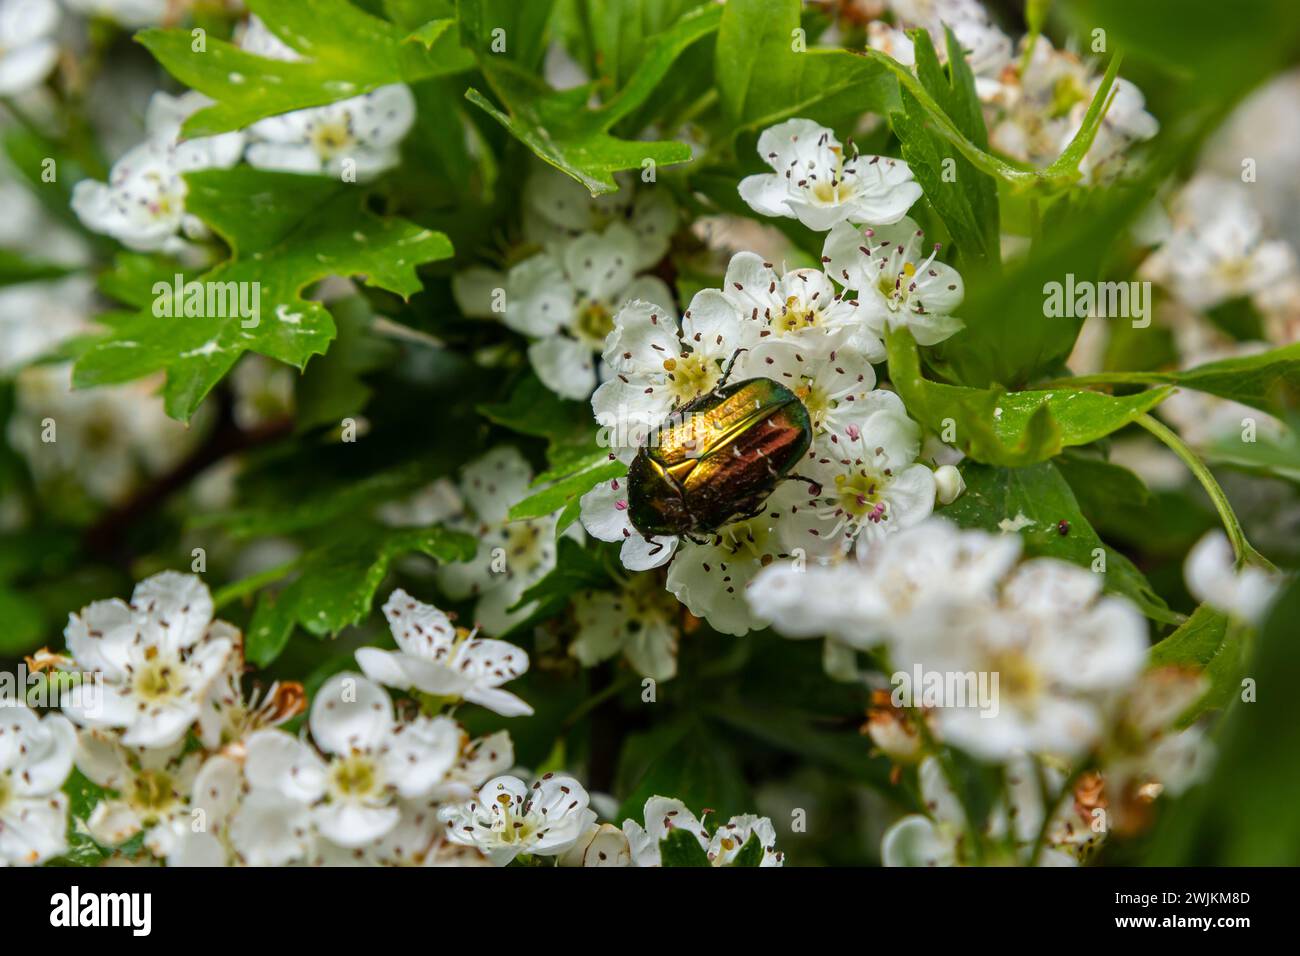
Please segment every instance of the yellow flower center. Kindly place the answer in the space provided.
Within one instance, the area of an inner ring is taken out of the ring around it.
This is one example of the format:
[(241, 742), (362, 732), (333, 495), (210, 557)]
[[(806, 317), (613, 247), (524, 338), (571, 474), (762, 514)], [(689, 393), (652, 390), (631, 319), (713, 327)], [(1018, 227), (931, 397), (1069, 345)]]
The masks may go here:
[(814, 426), (819, 427), (823, 424), (828, 414), (834, 406), (833, 401), (825, 391), (811, 383), (805, 383), (795, 390), (796, 394), (804, 405)]
[(136, 670), (133, 688), (136, 696), (146, 701), (164, 701), (174, 697), (178, 689), (176, 668), (178, 663), (172, 658), (162, 658), (155, 654), (140, 668)]
[(862, 470), (849, 475), (841, 474), (835, 476), (835, 492), (834, 499), (840, 509), (859, 520), (882, 521), (886, 517), (884, 504), (881, 500), (882, 480)]
[(772, 323), (773, 329), (779, 334), (786, 334), (818, 326), (821, 315), (819, 310), (805, 306), (796, 296), (791, 296), (786, 299), (785, 307), (781, 314), (775, 317)]
[(574, 328), (575, 333), (580, 340), (590, 343), (595, 348), (603, 348), (607, 337), (614, 329), (613, 314), (604, 303), (594, 301), (589, 301), (579, 309)]
[(668, 373), (668, 388), (677, 405), (688, 401), (712, 389), (720, 376), (716, 363), (697, 352), (677, 359), (666, 359), (663, 363), (664, 370)]
[(373, 761), (369, 757), (357, 754), (337, 762), (332, 769), (332, 778), (335, 790), (342, 796), (353, 798), (364, 798), (377, 792), (379, 788), (379, 777)]
[(147, 770), (137, 775), (133, 781), (129, 797), (130, 803), (148, 819), (157, 819), (175, 802), (175, 789), (172, 777), (163, 770)]
[(314, 148), (319, 155), (324, 158), (329, 158), (350, 145), (354, 141), (347, 121), (340, 120), (334, 122), (322, 124), (314, 129), (311, 135), (311, 141)]
[(1012, 698), (1020, 700), (1032, 699), (1038, 695), (1043, 685), (1042, 676), (1023, 655), (1014, 651), (994, 655), (989, 662), (988, 671), (998, 674), (999, 694), (1006, 693)]

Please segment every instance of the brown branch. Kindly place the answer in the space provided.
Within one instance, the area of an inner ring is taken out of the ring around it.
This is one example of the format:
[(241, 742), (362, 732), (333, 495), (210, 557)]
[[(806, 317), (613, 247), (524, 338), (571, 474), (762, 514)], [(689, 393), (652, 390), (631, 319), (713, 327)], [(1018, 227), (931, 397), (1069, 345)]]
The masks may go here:
[(172, 470), (156, 477), (141, 487), (126, 501), (104, 513), (83, 535), (83, 547), (90, 556), (128, 568), (133, 556), (126, 540), (130, 529), (160, 507), (175, 493), (185, 488), (195, 477), (214, 464), (230, 456), (277, 440), (290, 434), (293, 428), (292, 418), (279, 419), (245, 432), (234, 423), (229, 397), (223, 395), (219, 400), (218, 420), (207, 439)]

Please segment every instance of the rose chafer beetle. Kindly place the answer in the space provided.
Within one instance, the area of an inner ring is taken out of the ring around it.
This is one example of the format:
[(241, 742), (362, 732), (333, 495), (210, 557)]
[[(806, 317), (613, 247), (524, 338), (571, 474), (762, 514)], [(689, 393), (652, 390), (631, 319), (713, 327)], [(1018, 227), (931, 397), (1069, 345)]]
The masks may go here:
[(712, 533), (729, 522), (755, 516), (781, 480), (814, 481), (789, 473), (809, 450), (812, 436), (811, 420), (806, 408), (793, 391), (769, 378), (753, 378), (725, 384), (736, 359), (734, 355), (717, 387), (677, 407), (641, 447), (628, 469), (628, 517), (633, 527), (645, 537), (674, 535), (693, 536)]

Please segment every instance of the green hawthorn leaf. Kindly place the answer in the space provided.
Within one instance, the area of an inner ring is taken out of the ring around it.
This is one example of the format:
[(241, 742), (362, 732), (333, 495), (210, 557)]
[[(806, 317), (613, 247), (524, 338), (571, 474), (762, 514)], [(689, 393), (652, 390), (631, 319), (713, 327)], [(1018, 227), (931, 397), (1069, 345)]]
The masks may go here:
[(538, 68), (546, 47), (547, 25), (556, 0), (457, 0), (456, 4), (462, 45), (481, 56), (507, 58), (528, 69)]
[(217, 101), (187, 118), (182, 129), (187, 136), (203, 136), (244, 128), (260, 119), (308, 107), (320, 106), (366, 93), (384, 85), (420, 80), (470, 69), (474, 58), (462, 47), (450, 20), (432, 21), (413, 34), (399, 26), (365, 12), (346, 0), (250, 0), (249, 6), (280, 39), (309, 59), (302, 61), (275, 60), (249, 53), (228, 42), (209, 37), (198, 51), (190, 30), (145, 29), (136, 37), (175, 78)]
[(344, 531), (335, 538), (304, 553), (295, 566), (298, 577), (276, 594), (263, 593), (249, 629), (246, 652), (249, 661), (264, 667), (276, 658), (296, 625), (319, 637), (332, 635), (367, 618), (377, 590), (395, 557), (419, 552), (443, 563), (470, 560), (477, 549), (477, 541), (469, 535), (437, 527), (406, 529), (365, 526)]
[[(1257, 354), (1224, 359), (1176, 372), (1117, 373), (1116, 378), (1121, 381), (1139, 381), (1145, 383), (1167, 383), (1201, 391), (1248, 405), (1275, 415), (1282, 415), (1300, 403), (1300, 342)], [(1104, 380), (1108, 377), (1103, 373), (1087, 380)]]
[(1187, 726), (1205, 712), (1212, 709), (1225, 709), (1240, 690), (1245, 662), (1245, 649), (1242, 629), (1221, 612), (1203, 604), (1178, 628), (1151, 648), (1149, 659), (1151, 666), (1175, 665), (1198, 668), (1210, 679), (1210, 689), (1179, 721), (1180, 726)]
[[(323, 354), (335, 336), (335, 325), (326, 308), (301, 296), (308, 285), (332, 275), (363, 276), (366, 283), (407, 297), (421, 288), (415, 266), (452, 255), (447, 237), (399, 219), (382, 219), (360, 211), (361, 196), (352, 186), (326, 178), (239, 168), (188, 173), (187, 210), (203, 219), (231, 248), (231, 258), (196, 279), (209, 291), (223, 292), (216, 311), (222, 315), (159, 317), (147, 309), (121, 324), (76, 363), (74, 385), (84, 387), (127, 381), (166, 369), (165, 404), (168, 415), (187, 422), (209, 391), (247, 350), (302, 368), (313, 355)], [(244, 318), (231, 305), (239, 294), (252, 303), (253, 282), (260, 288), (260, 315)]]
[(596, 57), (596, 67), (601, 77), (615, 89), (625, 84), (650, 51), (646, 38), (661, 34), (692, 10), (709, 4), (709, 0), (581, 0), (586, 20), (590, 23), (591, 41)]
[(299, 432), (326, 425), (336, 426), (343, 418), (355, 415), (365, 407), (373, 390), (364, 377), (376, 371), (391, 359), (397, 350), (394, 343), (371, 333), (372, 313), (366, 300), (358, 295), (331, 304), (329, 308), (338, 329), (338, 338), (328, 353), (311, 361), (298, 384), (295, 396), (295, 425)]
[(764, 857), (764, 849), (758, 834), (753, 832), (729, 865), (735, 867), (759, 867)]
[(68, 798), (67, 850), (64, 854), (46, 862), (46, 866), (98, 867), (112, 854), (112, 848), (100, 845), (91, 837), (85, 825), (98, 803), (109, 796), (109, 792), (90, 780), (74, 767), (61, 789)]
[(429, 21), (416, 29), (408, 36), (408, 41), (418, 42), (428, 49), (432, 49), (445, 34), (456, 26), (456, 21), (452, 19), (439, 19)]
[(735, 0), (724, 6), (715, 57), (715, 78), (724, 115), (730, 130), (761, 129), (796, 115), (826, 121), (867, 110), (884, 114), (898, 108), (897, 82), (881, 65), (843, 49), (816, 48), (805, 40), (803, 50), (795, 50), (801, 10), (799, 0)]
[[(996, 180), (973, 165), (957, 148), (929, 128), (925, 112), (917, 98), (903, 89), (901, 96), (904, 110), (891, 116), (892, 125), (900, 140), (903, 154), (924, 194), (939, 215), (957, 247), (959, 265), (981, 267), (999, 264), (999, 209)], [(949, 64), (946, 70), (939, 62), (926, 30), (912, 31), (919, 79), (958, 129), (981, 149), (987, 149), (988, 139), (970, 68), (949, 28), (946, 37)]]
[(1151, 527), (1152, 496), (1148, 488), (1135, 473), (1119, 465), (1085, 453), (1067, 453), (1055, 459), (1054, 464), (1068, 482), (1083, 512), (1090, 522), (1100, 533), (1109, 534), (1114, 529), (1131, 531)]
[(170, 257), (159, 254), (120, 251), (114, 256), (112, 266), (101, 272), (97, 279), (97, 288), (105, 295), (137, 310), (150, 307), (156, 297), (154, 287), (159, 282), (173, 283), (178, 272), (187, 281), (198, 276), (194, 270), (184, 268)]
[(60, 278), (69, 274), (73, 271), (70, 267), (28, 259), (23, 255), (7, 249), (0, 249), (0, 286)]
[(619, 139), (608, 132), (613, 125), (640, 107), (663, 81), (675, 60), (692, 44), (716, 29), (723, 13), (712, 5), (691, 11), (670, 28), (649, 40), (646, 54), (625, 85), (599, 107), (591, 110), (584, 105), (585, 91), (557, 93), (510, 63), (485, 58), (481, 67), (504, 111), (476, 89), (467, 90), (466, 97), (490, 115), (541, 158), (586, 186), (593, 196), (617, 190), (613, 172), (642, 168), (647, 159), (659, 167), (685, 162), (692, 158), (689, 145), (678, 142), (648, 142)]
[(266, 502), (252, 503), (226, 510), (207, 511), (192, 518), (189, 526), (196, 528), (219, 527), (236, 538), (287, 534), (321, 527), (362, 512), (367, 508), (412, 493), (445, 473), (445, 464), (422, 460), (418, 462), (368, 473), (363, 479), (328, 482), (315, 477), (309, 494), (299, 494), (295, 488)]
[(1236, 697), (1215, 737), (1216, 759), (1208, 780), (1166, 807), (1151, 841), (1151, 854), (1143, 861), (1156, 865), (1275, 866), (1300, 864), (1300, 807), (1293, 797), (1300, 789), (1300, 762), (1293, 758), (1300, 745), (1300, 698), (1292, 690), (1300, 680), (1300, 655), (1295, 655), (1295, 622), (1300, 615), (1300, 581), (1294, 580), (1279, 595), (1261, 629), (1245, 671), (1258, 682), (1258, 695), (1247, 700)]
[(543, 517), (565, 508), (600, 483), (626, 474), (627, 466), (619, 461), (608, 461), (595, 467), (581, 471), (557, 481), (540, 491), (511, 506), (508, 517), (512, 521)]
[(1128, 558), (1106, 545), (1085, 518), (1070, 487), (1050, 461), (1020, 468), (999, 468), (968, 461), (961, 466), (967, 491), (939, 512), (960, 525), (995, 532), (1012, 529), (1022, 537), (1026, 555), (1055, 557), (1105, 574), (1105, 589), (1130, 597), (1147, 616), (1162, 623), (1181, 623), (1181, 617), (1171, 612), (1162, 598), (1153, 590), (1143, 574)]
[(46, 624), (45, 615), (40, 606), (28, 595), (0, 583), (0, 621), (5, 622), (0, 629), (0, 657), (16, 657), (34, 650), (38, 645)]
[(1167, 387), (1149, 390), (1130, 396), (1118, 397), (1077, 389), (1008, 392), (1000, 389), (977, 389), (929, 381), (921, 374), (918, 350), (909, 333), (899, 330), (888, 333), (890, 377), (912, 416), (938, 434), (950, 423), (955, 430), (955, 444), (974, 460), (1011, 467), (1028, 465), (1057, 456), (1064, 447), (1089, 444), (1125, 426), (1164, 400), (1173, 390)]
[(646, 801), (656, 795), (675, 797), (694, 810), (711, 809), (724, 820), (752, 805), (745, 779), (736, 759), (733, 738), (714, 722), (696, 714), (688, 713), (681, 717), (655, 724), (648, 730), (630, 735), (621, 752), (616, 778), (615, 792), (626, 794), (615, 819), (641, 819)]
[(544, 386), (534, 374), (530, 372), (521, 377), (505, 401), (478, 407), (478, 412), (491, 421), (518, 433), (560, 441), (566, 440), (579, 431), (587, 435), (591, 432), (592, 418), (589, 404), (561, 398)]
[(1092, 145), (1109, 106), (1112, 89), (1122, 58), (1117, 52), (1111, 59), (1077, 131), (1060, 155), (1051, 165), (1048, 171), (1064, 177), (1077, 178), (1079, 167)]
[(664, 868), (672, 867), (706, 867), (710, 866), (707, 856), (696, 835), (684, 829), (671, 830), (660, 842), (661, 864)]

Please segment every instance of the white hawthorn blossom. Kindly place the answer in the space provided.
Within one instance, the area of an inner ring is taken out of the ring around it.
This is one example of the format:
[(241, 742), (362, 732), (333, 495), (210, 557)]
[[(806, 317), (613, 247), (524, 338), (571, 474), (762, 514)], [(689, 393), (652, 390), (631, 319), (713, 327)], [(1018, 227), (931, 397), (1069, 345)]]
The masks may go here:
[(526, 240), (552, 251), (568, 240), (586, 233), (602, 233), (615, 224), (624, 226), (636, 236), (628, 260), (634, 271), (645, 271), (656, 265), (667, 252), (671, 236), (679, 218), (677, 209), (668, 191), (652, 183), (644, 183), (631, 174), (618, 174), (614, 177), (620, 186), (616, 192), (594, 197), (577, 181), (549, 164), (538, 164), (525, 182), (523, 192), (523, 232)]
[(397, 825), (373, 843), (344, 852), (330, 843), (318, 846), (319, 859), (327, 864), (407, 866), (488, 866), (490, 862), (474, 849), (450, 841), (437, 812), (446, 804), (471, 799), (486, 781), (508, 771), (514, 765), (514, 749), (508, 733), (503, 731), (471, 741), (462, 729), (460, 736), (460, 750), (456, 761), (429, 793), (418, 797), (398, 796), (396, 802), (400, 815)]
[(290, 172), (349, 177), (364, 181), (398, 165), (400, 144), (414, 123), (416, 108), (414, 97), (406, 85), (394, 84), (345, 100), (322, 106), (303, 109), (257, 121), (248, 130), (250, 141), (246, 154), (247, 162), (254, 167)]
[(60, 789), (72, 768), (76, 732), (66, 718), (56, 714), (39, 717), (23, 704), (3, 703), (0, 707), (0, 866), (37, 865), (63, 852), (66, 846), (68, 798)]
[(640, 867), (657, 867), (662, 865), (660, 842), (673, 830), (682, 830), (695, 836), (712, 866), (730, 866), (749, 838), (756, 835), (764, 852), (759, 867), (779, 867), (783, 865), (784, 854), (775, 850), (776, 832), (769, 818), (746, 815), (733, 817), (725, 824), (719, 825), (711, 836), (697, 817), (680, 800), (654, 795), (647, 800), (643, 813), (644, 826), (631, 819), (624, 821), (623, 830), (629, 844), (633, 865)]
[[(51, 282), (29, 282), (0, 288), (0, 375), (9, 375), (78, 334), (88, 330), (93, 307), (94, 285), (86, 276), (77, 275)], [(0, 189), (0, 198), (8, 194)]]
[(878, 330), (873, 330), (857, 300), (847, 298), (834, 287), (825, 273), (815, 269), (796, 269), (779, 276), (773, 266), (754, 253), (741, 252), (730, 258), (721, 292), (749, 320), (760, 325), (758, 336), (766, 343), (780, 341), (799, 346), (805, 353), (818, 358), (828, 357), (838, 347), (849, 345), (865, 358), (855, 370), (871, 375), (869, 364), (884, 362), (886, 355)]
[(853, 405), (854, 421), (827, 430), (814, 444), (798, 472), (817, 483), (805, 499), (791, 506), (781, 529), (788, 550), (799, 548), (816, 557), (838, 557), (855, 547), (863, 555), (883, 537), (924, 521), (932, 513), (935, 497), (934, 474), (928, 466), (915, 462), (920, 450), (920, 428), (909, 418), (897, 393), (876, 389), (859, 398)]
[(240, 857), (256, 865), (279, 865), (308, 858), (321, 850), (317, 836), (338, 848), (355, 849), (371, 844), (393, 831), (402, 817), (399, 801), (430, 797), (461, 757), (461, 728), (448, 717), (418, 717), (402, 724), (395, 720), (391, 700), (383, 689), (358, 674), (342, 673), (329, 678), (312, 703), (309, 724), (313, 746), (278, 729), (259, 730), (247, 740), (244, 771), (250, 792), (230, 821), (230, 837)]
[(1188, 589), (1195, 598), (1242, 621), (1258, 626), (1263, 620), (1283, 583), (1281, 575), (1250, 564), (1238, 569), (1232, 545), (1222, 531), (1216, 530), (1207, 533), (1194, 545), (1186, 557), (1184, 571)]
[(78, 770), (95, 784), (117, 794), (100, 800), (84, 824), (94, 840), (104, 846), (117, 846), (143, 832), (146, 847), (160, 857), (176, 849), (176, 833), (189, 828), (192, 820), (190, 798), (204, 758), (201, 752), (185, 752), (181, 742), (160, 746), (136, 747), (123, 744), (125, 738), (102, 730), (84, 728), (77, 733), (75, 762)]
[(575, 596), (573, 602), (577, 632), (568, 650), (583, 666), (588, 667), (621, 654), (637, 673), (655, 680), (667, 680), (676, 675), (679, 605), (664, 590), (655, 575), (631, 575), (626, 582), (614, 590), (584, 591)]
[[(364, 182), (400, 163), (399, 147), (416, 118), (416, 103), (408, 86), (394, 83), (347, 99), (317, 107), (310, 107), (259, 120), (247, 129), (249, 141), (245, 159), (253, 167), (299, 173), (341, 176)], [(257, 16), (251, 16), (240, 40), (241, 49), (256, 55), (286, 61), (299, 61), (305, 58), (274, 35)]]
[(1076, 758), (1100, 740), (1107, 704), (1135, 682), (1146, 660), (1147, 625), (1139, 610), (1126, 598), (1100, 594), (1102, 582), (1097, 574), (1052, 558), (1036, 558), (1021, 565), (1004, 581), (998, 602), (940, 599), (917, 606), (896, 625), (898, 636), (891, 644), (891, 662), (902, 671), (999, 675), (992, 701), (952, 702), (934, 710), (934, 724), (938, 737), (983, 759), (999, 762), (1020, 751)]
[(233, 132), (181, 141), (179, 128), (186, 117), (213, 101), (194, 91), (175, 98), (158, 91), (151, 99), (146, 119), (147, 139), (118, 159), (110, 170), (108, 184), (83, 179), (73, 190), (72, 208), (87, 228), (111, 236), (133, 250), (178, 254), (191, 248), (188, 240), (202, 240), (210, 236), (205, 225), (196, 217), (186, 212), (185, 201), (188, 189), (182, 174), (208, 168), (227, 168), (237, 163), (244, 146), (244, 133)]
[(529, 705), (499, 685), (526, 673), (529, 663), (528, 653), (515, 645), (502, 641), (478, 637), (473, 633), (455, 628), (448, 616), (436, 607), (418, 601), (401, 589), (396, 589), (382, 608), (398, 646), (398, 651), (387, 651), (372, 647), (358, 649), (356, 658), (366, 675), (376, 682), (402, 690), (414, 689), (436, 696), (462, 699), (485, 707), (505, 716), (530, 715), (533, 711)]
[(302, 684), (290, 681), (274, 682), (263, 691), (256, 687), (248, 694), (242, 689), (241, 680), (246, 665), (241, 652), (237, 651), (231, 655), (222, 674), (209, 688), (197, 721), (197, 733), (205, 748), (212, 751), (225, 751), (241, 757), (245, 740), (256, 730), (276, 727), (295, 717), (306, 708), (306, 696)]
[(792, 119), (764, 130), (757, 143), (758, 153), (775, 172), (748, 176), (739, 183), (740, 195), (756, 212), (766, 216), (795, 218), (813, 231), (824, 231), (841, 222), (884, 224), (898, 222), (921, 195), (921, 187), (914, 181), (909, 166), (902, 160), (878, 156), (847, 155), (831, 130), (806, 119)]
[(882, 339), (887, 329), (906, 327), (920, 345), (934, 345), (952, 336), (964, 326), (952, 313), (961, 303), (965, 291), (961, 277), (954, 268), (937, 261), (938, 243), (927, 251), (923, 246), (924, 234), (912, 219), (904, 217), (894, 225), (860, 229), (846, 223), (835, 226), (827, 236), (822, 255), (828, 273), (848, 288), (857, 290), (860, 318), (874, 335)]
[(627, 303), (614, 317), (614, 328), (607, 338), (603, 358), (614, 374), (592, 395), (592, 407), (604, 441), (621, 460), (630, 462), (650, 431), (659, 426), (673, 409), (717, 386), (725, 364), (741, 350), (758, 343), (758, 324), (744, 318), (734, 304), (717, 289), (705, 289), (694, 296), (679, 325), (674, 314), (654, 304), (638, 300)]
[(61, 702), (64, 712), (81, 727), (119, 729), (124, 746), (162, 748), (177, 744), (199, 717), (209, 690), (223, 672), (240, 639), (238, 630), (223, 621), (214, 621), (212, 597), (199, 577), (167, 570), (137, 584), (129, 604), (118, 599), (97, 601), (70, 617), (64, 635), (76, 668), (94, 674), (94, 686), (66, 691)]
[(58, 4), (52, 0), (0, 0), (0, 95), (11, 96), (25, 92), (43, 82), (58, 61), (59, 47), (54, 35), (59, 25), (60, 15)]
[(1161, 247), (1151, 254), (1140, 268), (1143, 277), (1162, 283), (1179, 299), (1195, 309), (1209, 309), (1233, 298), (1265, 294), (1296, 276), (1297, 257), (1289, 244), (1268, 234), (1262, 214), (1253, 206), (1248, 187), (1237, 181), (1202, 173), (1189, 182), (1174, 200), (1170, 213), (1172, 231)]
[(528, 350), (530, 363), (544, 385), (563, 398), (587, 400), (598, 382), (597, 359), (614, 327), (614, 314), (625, 304), (636, 299), (654, 303), (667, 314), (674, 297), (660, 278), (635, 274), (640, 240), (630, 226), (615, 221), (602, 232), (589, 232), (555, 241), (552, 251), (537, 254), (512, 267), (506, 275), (478, 269), (462, 275), (456, 288), (463, 311), (470, 316), (493, 317), (491, 297), (496, 289), (504, 295), (503, 323), (532, 340)]
[(982, 99), (988, 98), (1001, 86), (1004, 72), (1010, 65), (1013, 45), (1011, 39), (990, 21), (982, 5), (972, 0), (953, 2), (913, 2), (909, 0), (894, 0), (889, 6), (895, 20), (893, 25), (874, 19), (867, 25), (869, 46), (886, 54), (908, 67), (915, 67), (914, 45), (905, 30), (915, 28), (927, 30), (940, 63), (947, 63), (947, 46), (944, 27), (951, 28), (974, 76), (977, 95)]
[[(42, 365), (26, 368), (17, 376), (16, 408), (6, 428), (9, 441), (26, 459), (39, 485), (57, 487), (69, 482), (82, 489), (91, 500), (108, 504), (119, 502), (146, 477), (167, 470), (187, 454), (203, 432), (204, 421), (198, 420), (189, 428), (167, 417), (155, 390), (158, 382), (147, 380), (89, 390), (72, 390), (70, 365)], [(54, 441), (43, 440), (52, 433)]]
[(527, 615), (528, 608), (510, 611), (526, 589), (554, 568), (557, 554), (555, 528), (556, 516), (512, 522), (506, 520), (510, 506), (528, 496), (533, 472), (519, 451), (512, 446), (501, 446), (464, 466), (458, 489), (465, 506), (461, 514), (448, 524), (479, 538), (478, 550), (472, 561), (439, 566), (437, 574), (441, 587), (454, 601), (476, 596), (475, 621), (491, 634), (500, 634)]
[(993, 600), (998, 586), (1020, 557), (1021, 541), (1019, 535), (994, 535), (976, 530), (962, 530), (944, 518), (934, 517), (902, 531), (859, 555), (859, 561), (801, 568), (786, 561), (763, 570), (749, 594), (750, 603), (783, 634), (794, 639), (827, 635), (851, 647), (866, 650), (877, 646), (896, 634), (895, 628), (915, 607), (937, 600)]
[(462, 804), (444, 807), (439, 815), (447, 824), (447, 836), (451, 841), (478, 849), (495, 865), (504, 866), (520, 854), (560, 856), (591, 830), (597, 816), (588, 806), (590, 797), (580, 783), (570, 776), (547, 773), (529, 786), (517, 777), (506, 775), (488, 781), (474, 798)]
[[(998, 150), (1014, 158), (1037, 165), (1047, 165), (1056, 159), (1076, 134), (1103, 78), (1072, 51), (1055, 49), (1045, 36), (1037, 36), (1026, 69), (1020, 70), (1020, 56), (1003, 69), (998, 80), (981, 85), (981, 99), (985, 100), (990, 143)], [(1144, 98), (1136, 86), (1118, 77), (1111, 91), (1110, 106), (1080, 167), (1087, 180), (1094, 182), (1109, 180), (1124, 169), (1124, 153), (1135, 143), (1153, 138), (1160, 124), (1145, 110)]]

